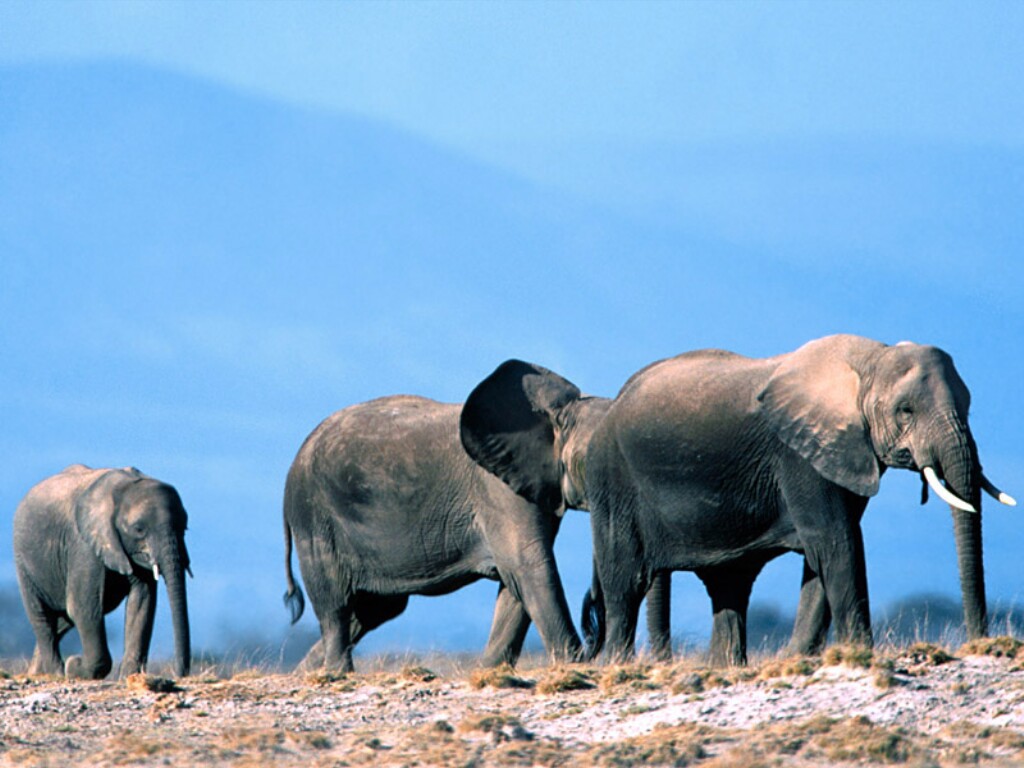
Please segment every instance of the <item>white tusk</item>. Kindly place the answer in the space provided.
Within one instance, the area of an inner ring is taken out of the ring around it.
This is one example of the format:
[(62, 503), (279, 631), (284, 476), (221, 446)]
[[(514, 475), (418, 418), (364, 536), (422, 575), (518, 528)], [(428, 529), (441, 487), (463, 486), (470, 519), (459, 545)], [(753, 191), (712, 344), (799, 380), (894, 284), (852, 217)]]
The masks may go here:
[(1003, 492), (996, 487), (982, 474), (981, 481), (982, 488), (994, 498), (995, 498), (1001, 503), (1010, 506), (1016, 506), (1017, 502), (1013, 497)]
[(154, 579), (158, 581), (160, 576), (159, 570), (159, 566), (155, 563), (154, 562), (152, 569), (154, 577)]
[(969, 512), (977, 512), (977, 510), (969, 503), (961, 499), (945, 487), (939, 480), (933, 468), (929, 466), (925, 466), (922, 471), (924, 476), (932, 490), (944, 501), (955, 508)]

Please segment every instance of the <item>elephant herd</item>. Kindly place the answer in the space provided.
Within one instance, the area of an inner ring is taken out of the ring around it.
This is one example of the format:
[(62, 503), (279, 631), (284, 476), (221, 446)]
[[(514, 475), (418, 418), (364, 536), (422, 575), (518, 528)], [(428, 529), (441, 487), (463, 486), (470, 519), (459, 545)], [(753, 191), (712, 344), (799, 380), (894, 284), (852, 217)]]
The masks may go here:
[[(500, 583), (483, 664), (516, 663), (531, 621), (553, 660), (626, 659), (633, 655), (640, 604), (646, 597), (652, 652), (661, 659), (671, 655), (668, 603), (671, 572), (692, 570), (704, 583), (713, 607), (711, 661), (720, 665), (746, 662), (746, 613), (753, 583), (766, 562), (787, 551), (800, 552), (805, 561), (791, 652), (820, 652), (831, 625), (839, 642), (872, 643), (861, 517), (887, 467), (912, 470), (952, 508), (967, 633), (971, 638), (987, 633), (980, 508), (982, 490), (1008, 504), (1016, 503), (985, 478), (968, 421), (970, 395), (948, 354), (936, 348), (904, 342), (891, 346), (857, 336), (839, 335), (815, 340), (788, 354), (756, 360), (721, 350), (702, 350), (655, 362), (631, 376), (614, 399), (586, 396), (570, 381), (538, 365), (510, 359), (479, 383), (461, 406), (412, 396), (385, 397), (345, 408), (324, 419), (303, 442), (286, 477), (284, 497), (286, 601), (296, 622), (306, 602), (292, 571), (292, 546), (322, 633), (302, 667), (351, 671), (353, 648), (365, 634), (404, 611), (410, 595), (443, 595), (484, 577)], [(153, 628), (157, 580), (163, 574), (175, 630), (175, 673), (188, 675), (190, 651), (185, 582), (190, 563), (184, 541), (187, 516), (175, 489), (132, 468), (96, 470), (77, 464), (33, 487), (15, 511), (14, 558), (25, 608), (37, 639), (30, 671), (99, 679), (112, 670), (102, 617), (127, 597), (123, 675), (144, 669)], [(590, 511), (593, 538), (594, 580), (584, 601), (582, 642), (572, 620), (552, 549), (563, 516), (568, 508)], [(74, 625), (82, 638), (82, 655), (62, 662), (58, 641)]]

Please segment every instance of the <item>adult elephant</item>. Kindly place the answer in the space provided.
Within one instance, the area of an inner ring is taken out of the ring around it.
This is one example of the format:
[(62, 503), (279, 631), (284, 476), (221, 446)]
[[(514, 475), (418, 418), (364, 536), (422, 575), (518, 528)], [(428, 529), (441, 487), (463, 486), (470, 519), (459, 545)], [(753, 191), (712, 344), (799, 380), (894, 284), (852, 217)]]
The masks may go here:
[(893, 346), (846, 334), (814, 340), (792, 353), (756, 360), (716, 349), (692, 352), (646, 366), (627, 382), (592, 437), (586, 459), (596, 566), (594, 596), (607, 621), (606, 652), (614, 659), (632, 655), (639, 601), (659, 573), (691, 569), (703, 580), (713, 604), (712, 660), (718, 663), (744, 663), (746, 638), (745, 617), (753, 580), (767, 561), (785, 551), (801, 551), (806, 559), (794, 648), (819, 645), (832, 618), (838, 641), (872, 644), (868, 594), (860, 520), (869, 498), (877, 492), (880, 476), (888, 466), (915, 471), (952, 506), (967, 633), (972, 638), (987, 633), (979, 491), (1002, 495), (983, 475), (974, 439), (967, 422), (970, 395), (948, 354), (934, 347), (903, 343)]
[[(167, 590), (175, 636), (175, 671), (180, 677), (189, 674), (191, 650), (184, 575), (190, 568), (184, 537), (188, 517), (175, 488), (133, 469), (92, 469), (78, 463), (46, 479), (30, 489), (15, 511), (13, 540), (16, 569), (24, 606), (37, 640), (30, 669), (30, 674), (65, 674), (69, 677), (103, 679), (112, 667), (103, 617), (127, 598), (121, 676), (144, 670), (152, 634), (157, 596), (156, 582), (162, 573)], [(63, 664), (58, 642), (73, 626), (79, 630), (83, 655), (70, 657)]]
[[(485, 577), (500, 583), (490, 636), (482, 660), (485, 666), (517, 661), (531, 618), (536, 624), (548, 654), (556, 660), (577, 660), (583, 649), (571, 619), (553, 554), (553, 543), (567, 504), (562, 488), (529, 481), (514, 491), (470, 460), (460, 442), (460, 405), (440, 403), (420, 397), (395, 395), (352, 406), (327, 417), (305, 440), (288, 472), (284, 502), (287, 590), (285, 599), (297, 621), (305, 602), (290, 570), (293, 537), (301, 572), (321, 629), (321, 639), (308, 654), (303, 666), (321, 665), (330, 670), (351, 671), (353, 646), (369, 631), (402, 613), (411, 594), (440, 595)], [(559, 419), (576, 424), (583, 409), (579, 391), (547, 387), (548, 370), (519, 362), (502, 392), (489, 404), (494, 410), (513, 409), (546, 416), (538, 436), (558, 440), (566, 462), (581, 452), (574, 439), (562, 439), (563, 430), (549, 426)], [(570, 504), (575, 486), (567, 486)]]

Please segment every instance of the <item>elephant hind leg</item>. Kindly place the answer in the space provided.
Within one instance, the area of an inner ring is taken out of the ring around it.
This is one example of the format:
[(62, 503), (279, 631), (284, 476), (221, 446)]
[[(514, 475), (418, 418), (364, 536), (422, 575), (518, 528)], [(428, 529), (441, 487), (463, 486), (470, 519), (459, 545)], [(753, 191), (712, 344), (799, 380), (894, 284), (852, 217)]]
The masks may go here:
[(489, 639), (480, 663), (485, 667), (494, 667), (503, 664), (515, 665), (520, 655), (531, 621), (523, 605), (504, 584), (499, 584), (497, 597)]
[(64, 666), (59, 647), (61, 637), (71, 628), (71, 622), (45, 605), (39, 596), (23, 591), (23, 600), (28, 618), (36, 639), (32, 660), (29, 669), (29, 674), (48, 675), (63, 674)]
[(352, 659), (352, 651), (353, 647), (351, 627), (352, 615), (351, 607), (347, 603), (332, 611), (317, 613), (320, 622), (325, 671), (346, 673), (354, 671)]
[(714, 617), (711, 641), (709, 650), (710, 662), (713, 666), (742, 666), (747, 664), (747, 631), (746, 622), (750, 596), (754, 582), (764, 563), (759, 562), (752, 564), (732, 565), (701, 569), (695, 572), (704, 584), (712, 603)]

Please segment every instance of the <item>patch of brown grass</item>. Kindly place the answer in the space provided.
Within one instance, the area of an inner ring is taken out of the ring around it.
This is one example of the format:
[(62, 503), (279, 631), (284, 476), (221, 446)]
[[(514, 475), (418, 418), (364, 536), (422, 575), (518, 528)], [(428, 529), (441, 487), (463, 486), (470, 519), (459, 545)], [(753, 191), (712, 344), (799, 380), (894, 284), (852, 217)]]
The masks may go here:
[(537, 692), (545, 694), (552, 694), (584, 690), (591, 690), (597, 687), (592, 674), (579, 669), (568, 667), (554, 667), (543, 674), (538, 681), (536, 688)]
[(599, 684), (602, 691), (607, 692), (624, 689), (629, 690), (652, 690), (662, 687), (660, 683), (652, 680), (650, 666), (643, 664), (627, 664), (610, 666), (605, 669), (600, 678)]
[(942, 647), (932, 643), (922, 642), (916, 642), (908, 648), (900, 652), (898, 658), (901, 661), (914, 666), (923, 667), (941, 665), (952, 661), (956, 658)]
[(437, 679), (437, 675), (431, 670), (423, 666), (414, 665), (405, 667), (399, 672), (400, 679), (411, 682), (424, 683), (431, 682)]
[(887, 727), (873, 724), (867, 717), (862, 716), (840, 720), (833, 720), (830, 725), (811, 737), (806, 751), (807, 757), (821, 755), (832, 761), (865, 761), (873, 763), (904, 763), (922, 753), (922, 747), (914, 741), (905, 729), (897, 727)]
[(753, 765), (759, 765), (769, 758), (784, 764), (791, 760), (808, 761), (813, 765), (832, 764), (843, 762), (870, 763), (904, 763), (910, 760), (929, 757), (936, 749), (930, 738), (913, 734), (902, 728), (877, 725), (864, 716), (842, 719), (819, 716), (802, 722), (757, 726), (743, 737), (743, 753), (749, 756)]
[(957, 652), (958, 655), (977, 655), (998, 657), (1017, 658), (1024, 643), (1010, 636), (1000, 636), (988, 638), (980, 638), (966, 642)]
[(676, 695), (685, 694), (695, 695), (714, 688), (731, 686), (734, 681), (730, 675), (711, 668), (695, 668), (680, 665), (672, 669), (669, 683), (671, 692)]
[(943, 735), (958, 742), (966, 741), (973, 745), (977, 745), (977, 751), (980, 757), (986, 758), (992, 756), (981, 750), (986, 748), (1000, 752), (1003, 756), (1010, 755), (1020, 756), (1024, 749), (1024, 732), (999, 726), (982, 725), (969, 721), (961, 721), (945, 727), (942, 732)]
[(534, 735), (525, 728), (520, 720), (515, 716), (492, 712), (466, 718), (458, 724), (457, 731), (466, 735), (480, 734), (489, 735), (494, 744), (510, 741), (530, 741), (534, 740)]
[(583, 759), (579, 760), (580, 765), (593, 764), (615, 768), (631, 766), (687, 766), (700, 763), (708, 757), (708, 746), (713, 743), (730, 740), (734, 738), (724, 731), (695, 724), (686, 724), (656, 727), (651, 733), (614, 742), (597, 744), (589, 748)]
[(769, 661), (761, 665), (756, 674), (758, 680), (771, 680), (776, 678), (785, 677), (808, 676), (813, 674), (821, 665), (821, 659), (802, 656), (795, 656), (782, 659)]
[(502, 665), (493, 668), (473, 670), (468, 681), (472, 687), (478, 689), (489, 687), (500, 689), (531, 689), (536, 685), (535, 681), (517, 676), (510, 665)]
[(170, 757), (183, 751), (184, 746), (172, 739), (154, 736), (133, 731), (124, 731), (107, 739), (101, 752), (97, 757), (101, 758), (102, 762), (117, 765), (123, 765), (143, 762), (150, 758), (158, 755)]
[(177, 692), (182, 690), (173, 679), (155, 676), (142, 673), (137, 673), (128, 676), (125, 680), (125, 685), (129, 690), (153, 692), (154, 693), (166, 693)]
[(873, 658), (873, 652), (871, 648), (861, 645), (851, 644), (847, 645), (830, 645), (822, 655), (822, 666), (834, 666), (843, 665), (854, 668), (870, 668)]

